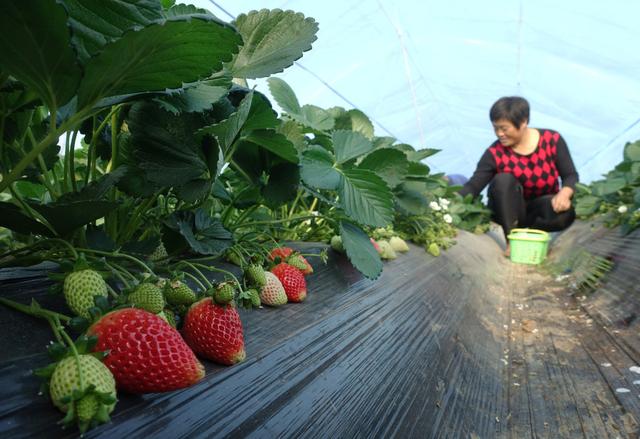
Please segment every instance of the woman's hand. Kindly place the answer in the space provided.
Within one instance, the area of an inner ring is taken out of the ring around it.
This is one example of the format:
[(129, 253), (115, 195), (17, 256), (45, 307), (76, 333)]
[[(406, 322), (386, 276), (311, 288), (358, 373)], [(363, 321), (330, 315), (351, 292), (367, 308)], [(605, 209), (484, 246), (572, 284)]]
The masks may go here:
[(552, 198), (551, 202), (553, 210), (557, 213), (563, 212), (568, 210), (571, 206), (571, 198), (573, 194), (573, 190), (568, 187), (564, 187)]

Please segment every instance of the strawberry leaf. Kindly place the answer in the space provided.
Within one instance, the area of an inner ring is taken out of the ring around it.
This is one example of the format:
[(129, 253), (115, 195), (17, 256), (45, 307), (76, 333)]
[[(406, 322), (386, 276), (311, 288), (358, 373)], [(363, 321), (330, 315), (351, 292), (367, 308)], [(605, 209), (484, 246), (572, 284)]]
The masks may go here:
[(279, 72), (292, 65), (294, 61), (302, 57), (303, 52), (310, 50), (312, 42), (316, 40), (318, 25), (313, 18), (305, 18), (303, 14), (276, 9), (272, 10), (264, 9), (239, 15), (233, 23), (243, 37), (244, 43), (241, 50), (228, 67), (234, 77), (252, 79), (266, 77)]
[(333, 155), (323, 147), (315, 145), (311, 145), (307, 150), (303, 152), (301, 162), (301, 178), (309, 185), (318, 189), (326, 189), (333, 190), (337, 189), (341, 179), (341, 175), (334, 167), (335, 160)]
[(0, 4), (0, 70), (13, 76), (33, 89), (45, 102), (49, 108), (58, 108), (65, 104), (74, 96), (81, 77), (81, 70), (76, 60), (76, 56), (71, 46), (65, 9), (54, 0), (23, 0), (19, 1), (5, 1)]
[(373, 171), (385, 181), (390, 188), (394, 188), (403, 182), (408, 171), (409, 163), (404, 152), (391, 148), (383, 148), (375, 151), (367, 155), (358, 166), (359, 169), (367, 169)]
[(372, 142), (360, 133), (354, 131), (342, 130), (337, 130), (332, 133), (333, 148), (335, 152), (337, 163), (341, 164), (361, 156), (371, 151), (374, 148)]
[(112, 0), (108, 2), (98, 1), (63, 0), (61, 1), (69, 15), (70, 19), (68, 23), (72, 31), (71, 42), (78, 55), (79, 60), (84, 63), (101, 51), (105, 45), (120, 38), (125, 31), (138, 27), (143, 27), (154, 21), (162, 18), (161, 9), (157, 1), (151, 0)]
[(283, 80), (279, 78), (269, 78), (267, 81), (270, 91), (273, 97), (278, 104), (286, 113), (299, 115), (301, 112), (301, 107), (293, 89)]
[(368, 236), (359, 226), (347, 221), (340, 221), (340, 234), (344, 248), (349, 259), (356, 269), (357, 269), (366, 277), (370, 279), (374, 279), (378, 277), (382, 271), (383, 265), (378, 253), (372, 244)]
[(199, 16), (178, 21), (170, 20), (154, 23), (139, 30), (127, 31), (118, 40), (106, 45), (103, 50), (94, 57), (90, 58), (85, 67), (85, 74), (78, 91), (78, 108), (96, 105), (102, 106), (115, 104), (135, 95), (154, 92), (164, 93), (166, 89), (177, 89), (182, 87), (183, 83), (189, 83), (210, 76), (212, 72), (221, 70), (223, 62), (229, 61), (238, 50), (242, 37), (229, 25), (218, 20)]
[(393, 221), (393, 200), (391, 192), (383, 180), (373, 172), (365, 169), (346, 169), (341, 171), (342, 176), (338, 190), (340, 197), (340, 203), (347, 215), (359, 223), (375, 227), (384, 227)]
[(340, 107), (334, 107), (328, 110), (333, 116), (335, 120), (335, 129), (340, 130), (346, 130), (358, 132), (368, 139), (373, 139), (374, 135), (374, 128), (372, 123), (365, 113), (359, 110), (355, 109), (347, 111)]

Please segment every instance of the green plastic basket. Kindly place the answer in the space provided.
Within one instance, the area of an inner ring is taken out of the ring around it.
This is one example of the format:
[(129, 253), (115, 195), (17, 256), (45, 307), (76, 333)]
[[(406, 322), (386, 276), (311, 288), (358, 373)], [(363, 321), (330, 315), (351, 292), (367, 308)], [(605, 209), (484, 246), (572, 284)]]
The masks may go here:
[(513, 229), (508, 236), (511, 248), (510, 257), (511, 261), (517, 263), (537, 265), (544, 261), (546, 257), (550, 238), (549, 234), (545, 231), (534, 229)]

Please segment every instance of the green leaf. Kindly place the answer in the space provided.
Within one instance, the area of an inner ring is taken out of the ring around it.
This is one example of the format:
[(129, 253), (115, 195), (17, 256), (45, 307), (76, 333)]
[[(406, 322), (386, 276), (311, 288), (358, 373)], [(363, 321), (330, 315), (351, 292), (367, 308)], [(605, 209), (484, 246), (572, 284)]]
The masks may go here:
[(298, 158), (297, 151), (285, 136), (272, 130), (256, 130), (244, 138), (246, 141), (254, 143), (288, 161), (292, 163), (298, 163)]
[(294, 114), (299, 115), (301, 112), (301, 107), (293, 90), (284, 80), (277, 78), (269, 78), (267, 81), (270, 92), (273, 97), (282, 110), (290, 114)]
[[(159, 24), (153, 24), (137, 31), (128, 31), (119, 39), (105, 46), (103, 51), (88, 61), (84, 77), (78, 91), (78, 108), (98, 104), (102, 105), (115, 103), (136, 95), (153, 92), (163, 92), (167, 89), (181, 88), (183, 83), (191, 83), (208, 76), (222, 68), (222, 63), (229, 60), (238, 49), (242, 39), (228, 24), (211, 19), (207, 21), (200, 18), (194, 18), (188, 21), (169, 21)], [(97, 102), (106, 97), (111, 99)]]
[(266, 77), (279, 72), (292, 65), (294, 61), (302, 57), (303, 52), (310, 50), (312, 42), (316, 40), (318, 25), (313, 18), (305, 18), (303, 14), (276, 9), (272, 10), (265, 9), (239, 15), (233, 23), (243, 37), (244, 45), (229, 67), (234, 77), (252, 79)]
[(623, 177), (615, 177), (609, 179), (592, 183), (593, 194), (601, 197), (615, 193), (624, 188), (627, 184), (627, 180)]
[[(252, 98), (250, 111), (246, 121), (243, 127), (243, 132), (246, 132), (257, 129), (269, 129), (276, 128), (280, 122), (275, 111), (273, 109), (270, 102), (265, 95), (257, 91), (253, 91), (253, 98)], [(229, 96), (232, 101), (234, 100), (236, 95), (243, 96), (251, 91), (247, 89), (237, 89), (231, 91)]]
[(635, 162), (640, 162), (640, 140), (633, 143), (627, 143), (624, 148), (624, 152), (623, 155), (625, 160)]
[(190, 181), (203, 178), (211, 179), (216, 169), (210, 169), (204, 155), (202, 144), (194, 134), (200, 123), (198, 115), (191, 113), (186, 113), (178, 117), (174, 117), (154, 104), (146, 102), (136, 104), (130, 109), (128, 122), (131, 133), (131, 141), (138, 168), (144, 170), (147, 177), (153, 182), (166, 187), (183, 185)]
[(16, 205), (6, 202), (0, 202), (0, 226), (25, 235), (32, 234), (36, 234), (48, 236), (52, 236), (52, 233), (46, 226), (23, 213)]
[(426, 191), (425, 185), (423, 182), (415, 181), (408, 181), (401, 184), (395, 191), (395, 201), (397, 208), (406, 215), (421, 215), (426, 213), (429, 201), (425, 195)]
[(83, 188), (80, 192), (64, 194), (59, 200), (64, 202), (97, 200), (103, 198), (112, 187), (113, 187), (124, 177), (128, 170), (127, 166), (121, 166), (113, 171), (104, 175), (97, 181), (92, 182)]
[(312, 105), (304, 105), (301, 109), (301, 113), (298, 115), (292, 114), (291, 116), (300, 123), (315, 130), (324, 131), (332, 129), (335, 122), (332, 116), (325, 110), (319, 107)]
[(176, 115), (186, 112), (201, 112), (211, 109), (214, 103), (226, 95), (232, 83), (226, 78), (221, 80), (211, 81), (203, 81), (199, 83), (194, 87), (188, 88), (180, 91), (174, 95), (164, 96), (156, 98), (155, 101), (159, 103), (162, 108)]
[(587, 217), (595, 213), (598, 209), (602, 200), (598, 197), (589, 195), (578, 198), (576, 205), (576, 214), (580, 217)]
[(162, 19), (162, 14), (160, 4), (153, 0), (60, 0), (69, 14), (69, 25), (72, 31), (72, 37), (71, 42), (78, 55), (78, 59), (84, 64), (103, 49), (105, 45), (120, 38), (125, 31), (138, 27), (145, 27), (155, 20)]
[(205, 198), (212, 191), (212, 181), (209, 179), (196, 179), (190, 181), (183, 185), (175, 188), (176, 196), (180, 199), (187, 202), (192, 203)]
[(274, 208), (294, 199), (296, 197), (300, 179), (300, 171), (297, 165), (290, 163), (281, 163), (269, 169), (269, 176), (267, 184), (262, 190), (262, 194), (266, 202), (270, 207)]
[(349, 259), (356, 269), (357, 269), (366, 277), (370, 279), (376, 279), (382, 271), (383, 265), (379, 255), (365, 232), (358, 226), (347, 221), (340, 221), (340, 234), (344, 248)]
[(50, 108), (59, 108), (73, 97), (80, 81), (81, 71), (70, 43), (70, 38), (67, 26), (67, 15), (64, 9), (53, 0), (21, 0), (19, 1), (2, 1), (0, 5), (0, 69), (26, 84), (35, 91)]
[(41, 204), (30, 203), (30, 206), (41, 214), (53, 227), (59, 235), (64, 236), (72, 232), (78, 228), (103, 217), (118, 207), (118, 203), (105, 201), (85, 200), (80, 201), (58, 202), (43, 205)]
[[(407, 156), (410, 161), (420, 162), (420, 161), (437, 153), (441, 151), (440, 149), (427, 148), (423, 149), (417, 151), (407, 152)], [(401, 145), (396, 145), (397, 147)]]
[(297, 151), (300, 152), (304, 151), (307, 147), (307, 144), (305, 140), (305, 137), (300, 127), (296, 122), (292, 120), (288, 120), (281, 123), (276, 129), (276, 131), (284, 135), (294, 146)]
[(321, 146), (311, 145), (307, 150), (303, 152), (301, 162), (301, 178), (309, 185), (318, 189), (325, 189), (334, 190), (338, 188), (341, 180), (341, 174), (334, 168), (335, 160), (333, 155)]
[(339, 188), (340, 200), (341, 205), (348, 216), (359, 223), (375, 227), (384, 227), (393, 221), (393, 208), (392, 195), (389, 189), (383, 180), (371, 171), (360, 169), (343, 169)]
[(410, 161), (407, 171), (407, 178), (415, 179), (419, 179), (423, 180), (429, 176), (430, 169), (427, 165), (420, 162), (416, 162)]
[(164, 13), (165, 17), (174, 19), (179, 18), (179, 19), (186, 18), (201, 16), (208, 18), (215, 18), (215, 16), (209, 11), (205, 9), (195, 7), (195, 5), (179, 4), (171, 7)]
[[(392, 146), (396, 140), (395, 138), (391, 137), (376, 137), (373, 139), (374, 149), (386, 148), (391, 147), (393, 147)], [(410, 150), (413, 150), (412, 146)]]
[(353, 131), (341, 130), (337, 130), (332, 133), (333, 146), (336, 156), (337, 163), (341, 164), (361, 156), (371, 151), (373, 148), (373, 143), (360, 133)]
[(382, 148), (374, 151), (366, 156), (358, 166), (361, 169), (367, 169), (373, 171), (385, 181), (391, 189), (403, 182), (408, 170), (409, 165), (405, 153), (392, 148)]
[(46, 194), (47, 194), (47, 189), (44, 185), (22, 180), (24, 181), (18, 181), (14, 183), (14, 190), (24, 198), (38, 201), (43, 202)]
[(243, 98), (238, 107), (236, 112), (232, 114), (226, 119), (216, 124), (199, 129), (197, 133), (201, 135), (209, 134), (215, 136), (223, 152), (226, 154), (234, 141), (241, 131), (249, 115), (253, 96), (253, 90)]
[(167, 226), (180, 233), (195, 252), (205, 255), (217, 255), (221, 253), (233, 244), (233, 237), (229, 231), (224, 228), (220, 220), (211, 217), (202, 209), (198, 209), (195, 213), (190, 211), (185, 211), (175, 212), (167, 221)]
[(342, 130), (348, 130), (358, 132), (365, 136), (367, 139), (372, 140), (374, 137), (374, 128), (372, 123), (368, 117), (362, 111), (355, 109), (345, 111), (339, 107), (333, 107), (340, 110), (337, 115), (334, 113), (335, 123), (335, 129)]

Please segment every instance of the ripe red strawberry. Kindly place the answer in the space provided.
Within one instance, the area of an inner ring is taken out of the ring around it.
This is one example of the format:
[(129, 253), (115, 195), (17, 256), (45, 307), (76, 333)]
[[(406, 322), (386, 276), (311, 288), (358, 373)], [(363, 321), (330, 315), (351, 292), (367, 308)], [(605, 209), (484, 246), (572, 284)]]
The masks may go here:
[(286, 258), (290, 256), (293, 252), (293, 249), (288, 247), (277, 247), (272, 250), (268, 256), (271, 261), (275, 261), (277, 259), (275, 258), (280, 258), (280, 262), (284, 262)]
[(176, 330), (158, 316), (142, 309), (127, 308), (114, 311), (107, 314), (89, 328), (87, 335), (96, 335), (99, 339), (93, 351), (109, 351), (109, 355), (105, 358), (104, 362), (114, 375), (118, 389), (132, 393), (146, 393), (170, 391), (190, 386), (194, 384), (204, 377), (204, 368), (195, 355)]
[(271, 272), (277, 276), (284, 288), (289, 302), (302, 302), (306, 297), (307, 293), (306, 282), (302, 273), (302, 272), (295, 267), (286, 263), (281, 263), (272, 268)]
[(182, 331), (185, 341), (195, 352), (203, 357), (224, 365), (231, 365), (243, 361), (246, 356), (244, 348), (243, 329), (239, 315), (234, 305), (219, 305), (209, 296), (191, 305), (185, 317)]
[(381, 254), (382, 252), (382, 250), (379, 244), (372, 238), (370, 238), (370, 240), (372, 244), (378, 253)]
[(283, 286), (279, 279), (272, 272), (265, 272), (266, 284), (261, 288), (260, 297), (261, 303), (271, 306), (279, 306), (287, 303), (287, 296)]

